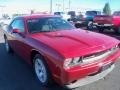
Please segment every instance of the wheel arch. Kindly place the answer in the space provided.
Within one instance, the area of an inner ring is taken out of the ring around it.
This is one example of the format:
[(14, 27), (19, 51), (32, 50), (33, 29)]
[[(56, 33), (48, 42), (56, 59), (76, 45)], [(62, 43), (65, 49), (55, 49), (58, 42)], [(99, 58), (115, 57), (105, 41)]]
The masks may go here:
[[(36, 54), (40, 54), (44, 59), (45, 63), (46, 63), (49, 70), (52, 76), (53, 78), (54, 76), (54, 80), (60, 82), (61, 82), (60, 79), (60, 74), (61, 72), (60, 67), (56, 66), (56, 64), (50, 60), (46, 60), (49, 58), (45, 58), (45, 55), (42, 55), (44, 54), (39, 51), (34, 49), (31, 51), (31, 61), (33, 66), (34, 64), (33, 58), (34, 58)], [(56, 75), (55, 73), (56, 71)], [(54, 69), (53, 70), (53, 68), (54, 68)]]
[(47, 63), (47, 62), (44, 55), (43, 54), (43, 53), (35, 49), (33, 49), (32, 51), (31, 49), (30, 58), (32, 66), (34, 63), (33, 58), (34, 60), (35, 55), (39, 54), (43, 59), (44, 57), (45, 62)]
[(40, 54), (40, 55), (42, 54), (38, 51), (34, 49), (32, 50), (31, 51), (30, 56), (31, 64), (33, 65), (34, 62), (33, 59), (34, 58), (36, 54)]

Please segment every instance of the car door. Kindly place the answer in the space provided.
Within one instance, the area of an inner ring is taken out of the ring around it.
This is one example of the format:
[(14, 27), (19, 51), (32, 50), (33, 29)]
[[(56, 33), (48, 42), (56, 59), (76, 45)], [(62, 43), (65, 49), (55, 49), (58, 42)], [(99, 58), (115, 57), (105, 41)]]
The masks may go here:
[(13, 45), (14, 43), (14, 51), (20, 55), (21, 57), (25, 58), (28, 56), (26, 54), (28, 53), (26, 49), (27, 49), (26, 46), (27, 48), (26, 39), (26, 32), (24, 22), (24, 20), (20, 18), (21, 19), (16, 19), (12, 25), (11, 24), (12, 28), (12, 31), (14, 29), (18, 29), (19, 31), (19, 33), (12, 33), (12, 37), (14, 40)]

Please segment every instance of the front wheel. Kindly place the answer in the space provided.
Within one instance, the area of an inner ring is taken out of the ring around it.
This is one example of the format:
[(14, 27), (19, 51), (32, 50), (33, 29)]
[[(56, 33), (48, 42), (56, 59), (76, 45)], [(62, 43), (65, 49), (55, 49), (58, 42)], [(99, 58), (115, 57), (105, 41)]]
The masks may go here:
[(45, 62), (43, 57), (41, 55), (37, 54), (34, 58), (34, 70), (37, 78), (42, 86), (48, 86), (52, 84), (51, 80), (52, 82), (51, 78), (51, 75), (48, 67), (46, 62)]

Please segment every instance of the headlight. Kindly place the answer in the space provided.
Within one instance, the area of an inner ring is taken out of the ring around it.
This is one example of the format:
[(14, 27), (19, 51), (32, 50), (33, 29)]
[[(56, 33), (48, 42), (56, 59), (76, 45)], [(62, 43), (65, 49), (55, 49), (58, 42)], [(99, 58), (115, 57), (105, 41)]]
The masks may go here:
[(68, 68), (67, 69), (74, 66), (79, 65), (82, 61), (83, 60), (79, 57), (75, 57), (77, 58), (70, 58), (65, 60), (64, 63), (64, 68)]
[(72, 61), (72, 58), (68, 58), (70, 59), (66, 59), (64, 62), (64, 67), (67, 68), (69, 67)]
[(73, 58), (73, 62), (74, 64), (78, 64), (80, 59), (80, 57), (75, 57), (77, 58)]
[(113, 51), (120, 48), (120, 44), (117, 45), (111, 48), (111, 51)]

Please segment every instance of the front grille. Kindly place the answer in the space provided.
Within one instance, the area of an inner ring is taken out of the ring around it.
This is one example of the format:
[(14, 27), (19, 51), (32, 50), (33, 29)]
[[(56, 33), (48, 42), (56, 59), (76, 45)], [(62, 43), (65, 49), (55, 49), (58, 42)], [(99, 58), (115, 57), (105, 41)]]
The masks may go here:
[(89, 63), (100, 60), (106, 58), (119, 50), (119, 47), (114, 47), (108, 50), (96, 53), (90, 55), (84, 56), (82, 58), (82, 62), (85, 63)]

